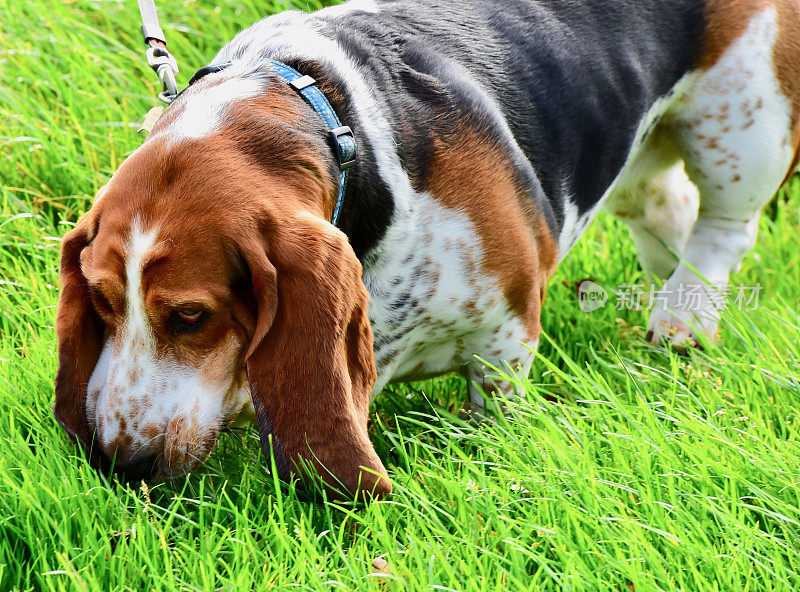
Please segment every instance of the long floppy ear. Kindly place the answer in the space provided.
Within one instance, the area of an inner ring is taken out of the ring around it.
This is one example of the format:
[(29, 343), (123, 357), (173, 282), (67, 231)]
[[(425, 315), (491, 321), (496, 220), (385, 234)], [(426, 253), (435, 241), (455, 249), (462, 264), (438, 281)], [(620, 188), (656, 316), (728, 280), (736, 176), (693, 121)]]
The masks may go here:
[(368, 294), (361, 280), (361, 266), (344, 234), (322, 220), (303, 214), (271, 229), (266, 237), (251, 240), (242, 250), (251, 272), (258, 313), (254, 337), (247, 355), (248, 376), (263, 448), (269, 458), (271, 446), (281, 478), (295, 473), (305, 480), (312, 467), (334, 497), (357, 496), (361, 501), (391, 493), (391, 482), (367, 435), (367, 418), (370, 393), (376, 378), (373, 353), (373, 338), (367, 314)]
[(80, 253), (87, 246), (89, 221), (84, 217), (73, 230), (66, 234), (61, 243), (61, 260), (60, 275), (62, 287), (57, 309), (56, 330), (58, 340), (59, 366), (55, 382), (55, 401), (53, 412), (59, 424), (88, 451), (92, 441), (86, 415), (87, 384), (101, 352), (103, 333), (103, 324), (91, 304), (88, 286), (80, 267)]

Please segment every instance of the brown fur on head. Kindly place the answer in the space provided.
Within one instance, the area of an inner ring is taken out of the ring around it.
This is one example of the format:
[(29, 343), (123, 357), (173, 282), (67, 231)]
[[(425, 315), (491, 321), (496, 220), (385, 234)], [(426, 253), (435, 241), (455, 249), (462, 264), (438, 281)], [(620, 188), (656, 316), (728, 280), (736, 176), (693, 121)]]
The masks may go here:
[[(308, 474), (300, 466), (312, 467), (330, 487), (346, 496), (384, 495), (392, 487), (366, 433), (368, 399), (376, 377), (367, 309), (368, 295), (361, 281), (361, 267), (345, 235), (328, 223), (336, 192), (333, 164), (319, 120), (285, 85), (273, 85), (274, 90), (233, 106), (225, 128), (200, 139), (176, 138), (171, 128), (182, 115), (182, 102), (172, 106), (149, 140), (122, 165), (93, 207), (62, 243), (62, 288), (57, 325), (60, 358), (54, 413), (65, 430), (87, 443), (91, 441), (124, 468), (143, 464), (151, 472), (171, 476), (195, 469), (209, 453), (220, 430), (249, 407), (248, 385), (265, 452), (273, 452), (282, 477)], [(199, 82), (197, 92), (216, 83)]]

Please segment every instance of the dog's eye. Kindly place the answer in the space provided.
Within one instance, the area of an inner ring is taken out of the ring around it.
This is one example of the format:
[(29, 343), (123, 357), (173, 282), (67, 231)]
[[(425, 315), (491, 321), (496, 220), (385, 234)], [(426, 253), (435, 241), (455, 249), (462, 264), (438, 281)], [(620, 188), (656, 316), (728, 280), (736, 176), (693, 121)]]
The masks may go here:
[(207, 317), (207, 313), (201, 310), (193, 310), (185, 309), (174, 311), (172, 315), (172, 330), (173, 334), (186, 334), (191, 333), (199, 329)]
[(178, 311), (178, 318), (184, 323), (188, 325), (194, 325), (199, 321), (203, 311), (196, 310), (198, 311)]

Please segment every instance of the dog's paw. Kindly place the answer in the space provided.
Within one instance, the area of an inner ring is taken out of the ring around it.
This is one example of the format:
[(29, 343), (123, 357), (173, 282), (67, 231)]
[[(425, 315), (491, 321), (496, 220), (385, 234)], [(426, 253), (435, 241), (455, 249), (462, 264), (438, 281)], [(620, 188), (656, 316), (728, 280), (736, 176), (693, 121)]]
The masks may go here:
[(717, 336), (718, 314), (709, 313), (701, 315), (688, 311), (672, 311), (656, 308), (651, 313), (645, 340), (654, 345), (662, 345), (667, 344), (678, 350), (686, 351), (690, 348), (702, 348), (704, 343), (710, 343), (715, 341)]
[(713, 343), (716, 339), (720, 315), (726, 304), (725, 299), (726, 287), (724, 283), (713, 284), (696, 281), (682, 281), (680, 277), (672, 277), (654, 297), (647, 331), (646, 340), (653, 344), (668, 344), (677, 349), (694, 348)]

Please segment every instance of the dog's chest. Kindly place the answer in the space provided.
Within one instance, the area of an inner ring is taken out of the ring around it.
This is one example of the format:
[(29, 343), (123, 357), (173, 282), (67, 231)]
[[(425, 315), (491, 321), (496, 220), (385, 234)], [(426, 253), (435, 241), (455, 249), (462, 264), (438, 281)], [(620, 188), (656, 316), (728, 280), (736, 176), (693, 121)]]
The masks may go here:
[(374, 336), (375, 363), (378, 372), (377, 393), (388, 381), (417, 379), (454, 370), (471, 359), (494, 339), (498, 330), (512, 318), (498, 281), (483, 270), (483, 250), (475, 227), (465, 213), (446, 208), (425, 194), (417, 194), (412, 210), (398, 215), (374, 256), (365, 260), (363, 280), (370, 294), (369, 314)]

